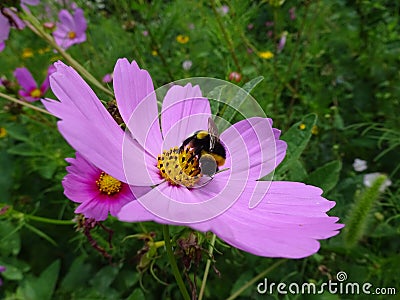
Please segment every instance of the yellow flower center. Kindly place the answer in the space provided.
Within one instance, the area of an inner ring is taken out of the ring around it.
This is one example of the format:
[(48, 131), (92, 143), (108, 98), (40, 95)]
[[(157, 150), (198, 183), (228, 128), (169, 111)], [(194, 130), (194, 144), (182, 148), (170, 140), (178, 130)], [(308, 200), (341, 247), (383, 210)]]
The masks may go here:
[(30, 92), (30, 96), (34, 98), (40, 98), (42, 94), (41, 90), (38, 88), (36, 88)]
[(71, 39), (77, 38), (76, 37), (76, 33), (74, 31), (70, 31), (68, 34), (68, 38)]
[(299, 125), (299, 129), (301, 130), (304, 130), (306, 127), (307, 126), (303, 123)]
[(177, 146), (168, 150), (164, 150), (162, 154), (158, 155), (157, 163), (157, 167), (160, 171), (161, 176), (167, 180), (171, 185), (181, 185), (185, 186), (189, 188), (194, 186), (198, 182), (201, 177), (200, 169), (198, 159), (193, 154), (193, 150), (187, 148), (180, 152)]
[(185, 44), (189, 41), (189, 37), (185, 35), (178, 35), (176, 38), (176, 40), (178, 43)]
[(7, 134), (7, 132), (5, 128), (1, 127), (0, 128), (0, 138), (4, 138)]
[(108, 195), (112, 195), (117, 193), (121, 191), (122, 186), (122, 182), (118, 180), (104, 172), (103, 171), (100, 175), (98, 180), (96, 180), (96, 183), (98, 187), (100, 192)]

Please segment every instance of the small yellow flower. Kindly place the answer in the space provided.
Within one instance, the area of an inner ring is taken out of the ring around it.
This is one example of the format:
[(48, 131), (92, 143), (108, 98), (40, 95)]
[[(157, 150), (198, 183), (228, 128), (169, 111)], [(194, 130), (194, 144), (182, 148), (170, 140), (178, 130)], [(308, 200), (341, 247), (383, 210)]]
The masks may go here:
[(299, 125), (299, 129), (301, 130), (304, 130), (306, 127), (307, 126), (303, 123)]
[(24, 50), (23, 48), (22, 57), (24, 59), (30, 58), (34, 56), (34, 53), (32, 49), (30, 48), (25, 48)]
[(176, 37), (176, 41), (181, 44), (184, 44), (188, 43), (189, 40), (189, 36), (183, 35), (179, 35)]
[(319, 133), (319, 129), (317, 125), (313, 125), (312, 130), (311, 128), (311, 132), (313, 135), (317, 135)]
[(156, 50), (152, 50), (151, 54), (154, 56), (158, 56), (158, 51)]
[(0, 128), (0, 138), (4, 138), (7, 134), (7, 132), (5, 128), (1, 127)]
[(260, 58), (265, 59), (270, 59), (274, 57), (274, 54), (270, 51), (262, 51), (264, 52), (259, 52), (258, 55)]

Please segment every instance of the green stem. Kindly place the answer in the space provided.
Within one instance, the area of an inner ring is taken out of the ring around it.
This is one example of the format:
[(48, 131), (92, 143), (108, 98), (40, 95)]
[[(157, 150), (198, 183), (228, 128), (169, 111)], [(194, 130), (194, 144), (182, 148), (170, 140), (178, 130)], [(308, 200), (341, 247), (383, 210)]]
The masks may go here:
[(222, 22), (221, 17), (216, 8), (215, 1), (216, 0), (212, 0), (211, 3), (212, 9), (223, 36), (227, 44), (228, 48), (233, 60), (238, 72), (242, 73), (238, 58), (237, 57), (235, 52), (235, 48), (233, 44), (233, 42)]
[(24, 14), (27, 20), (26, 24), (28, 28), (36, 34), (43, 39), (61, 55), (67, 62), (83, 76), (94, 85), (99, 89), (108, 95), (114, 97), (114, 93), (105, 87), (90, 73), (78, 62), (56, 43), (51, 35), (46, 32), (42, 27), (39, 21), (30, 13), (25, 11)]
[(171, 241), (170, 242), (169, 226), (167, 225), (163, 225), (163, 233), (165, 242), (165, 246), (168, 258), (173, 272), (174, 276), (179, 288), (182, 295), (185, 300), (190, 300), (190, 297), (188, 292), (186, 288), (176, 262), (172, 248)]
[[(211, 259), (209, 258), (207, 261), (204, 274), (200, 291), (199, 295), (198, 300), (202, 300), (204, 293), (208, 276), (209, 271), (211, 263)], [(214, 245), (216, 240), (216, 236), (217, 235), (213, 234), (209, 248), (209, 257), (213, 257), (212, 256), (214, 249)]]
[(287, 259), (282, 259), (278, 261), (258, 275), (249, 281), (227, 299), (228, 300), (232, 300), (236, 298), (244, 291), (251, 286), (252, 286), (258, 281), (280, 265), (287, 261)]
[(53, 116), (53, 115), (46, 110), (39, 107), (37, 107), (27, 102), (17, 99), (6, 94), (0, 92), (0, 97), (8, 100), (12, 102), (14, 102), (23, 106), (25, 106), (32, 109), (40, 112), (43, 113)]
[(76, 222), (72, 220), (62, 220), (50, 219), (48, 218), (31, 215), (24, 215), (25, 220), (26, 219), (40, 222), (45, 223), (59, 225), (72, 225), (76, 224)]

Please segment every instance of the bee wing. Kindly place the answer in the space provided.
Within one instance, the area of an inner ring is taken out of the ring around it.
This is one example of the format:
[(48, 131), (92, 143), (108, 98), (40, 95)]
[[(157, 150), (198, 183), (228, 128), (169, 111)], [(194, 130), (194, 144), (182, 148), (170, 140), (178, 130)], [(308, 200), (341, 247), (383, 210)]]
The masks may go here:
[(211, 117), (209, 117), (208, 120), (208, 132), (210, 136), (210, 151), (212, 151), (214, 149), (216, 142), (220, 141), (219, 140), (219, 134), (218, 129), (215, 123)]

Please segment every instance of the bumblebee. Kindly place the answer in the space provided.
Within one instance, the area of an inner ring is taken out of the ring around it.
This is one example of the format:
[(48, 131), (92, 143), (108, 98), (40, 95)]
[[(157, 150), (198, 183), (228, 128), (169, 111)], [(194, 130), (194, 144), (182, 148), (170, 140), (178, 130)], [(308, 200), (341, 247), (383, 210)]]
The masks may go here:
[(189, 160), (189, 162), (196, 157), (199, 161), (200, 168), (202, 174), (212, 177), (218, 170), (218, 167), (224, 165), (226, 158), (226, 151), (223, 145), (220, 143), (218, 130), (212, 118), (208, 118), (208, 131), (202, 130), (196, 131), (193, 135), (184, 140), (182, 144), (179, 149), (179, 151), (183, 151), (185, 148), (189, 148), (193, 150), (193, 156)]

